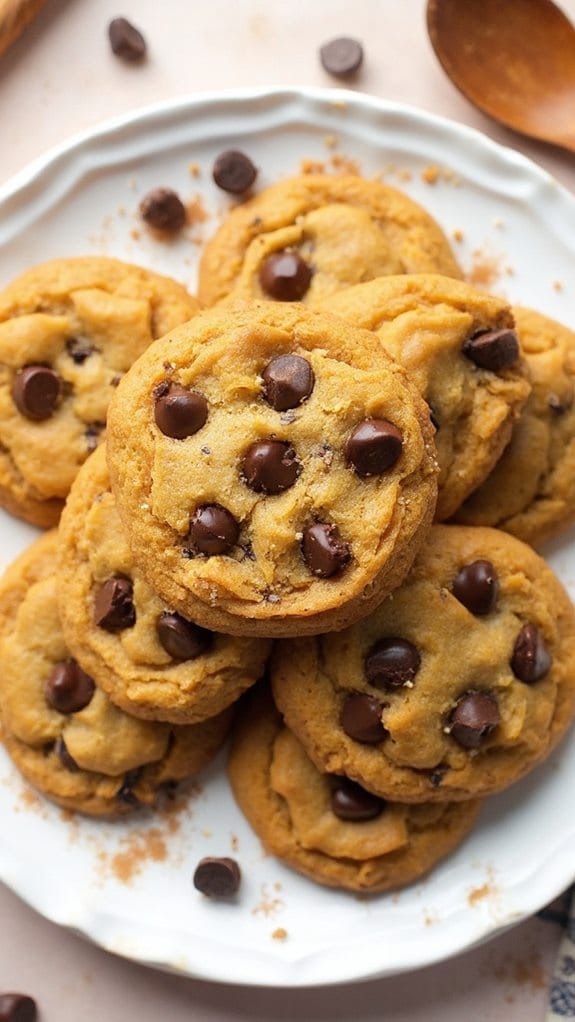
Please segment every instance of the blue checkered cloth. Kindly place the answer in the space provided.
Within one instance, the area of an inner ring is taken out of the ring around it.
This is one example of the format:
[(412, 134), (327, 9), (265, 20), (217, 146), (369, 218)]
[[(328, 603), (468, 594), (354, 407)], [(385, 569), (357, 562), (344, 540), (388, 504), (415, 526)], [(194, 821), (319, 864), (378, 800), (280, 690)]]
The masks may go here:
[(560, 945), (549, 995), (549, 1003), (546, 1022), (555, 1022), (566, 1019), (575, 1019), (575, 887), (573, 887), (566, 897), (564, 909), (545, 909), (539, 915), (543, 918), (550, 918), (549, 913), (557, 917), (555, 921), (560, 922), (564, 925), (564, 933)]

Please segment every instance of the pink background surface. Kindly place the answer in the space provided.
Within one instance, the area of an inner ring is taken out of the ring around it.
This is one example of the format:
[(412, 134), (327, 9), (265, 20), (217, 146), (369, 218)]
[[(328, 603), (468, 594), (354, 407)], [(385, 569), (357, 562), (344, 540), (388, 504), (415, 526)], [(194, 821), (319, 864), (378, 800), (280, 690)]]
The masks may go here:
[[(334, 85), (318, 63), (317, 47), (333, 36), (351, 34), (364, 42), (367, 58), (356, 88), (389, 99), (409, 103), (480, 129), (494, 139), (519, 150), (547, 169), (572, 191), (575, 187), (573, 156), (521, 138), (477, 113), (444, 77), (426, 36), (423, 0), (203, 0), (83, 0), (50, 0), (31, 28), (0, 61), (0, 136), (3, 141), (0, 180), (4, 181), (44, 150), (101, 120), (161, 99), (207, 89), (276, 85)], [(485, 1022), (535, 1022), (544, 1018), (547, 984), (561, 931), (552, 923), (533, 919), (481, 948), (434, 968), (406, 976), (353, 986), (307, 991), (278, 991), (224, 986), (170, 977), (115, 958), (40, 918), (0, 885), (0, 991), (21, 990), (37, 998), (43, 1022), (120, 1022), (178, 1022), (192, 1018), (207, 1022), (248, 1019), (261, 1022), (386, 1019), (396, 1022), (457, 1022), (464, 1018)], [(150, 58), (143, 66), (126, 66), (110, 54), (106, 31), (108, 20), (123, 14), (140, 27), (149, 42)], [(575, 0), (559, 4), (575, 21)]]

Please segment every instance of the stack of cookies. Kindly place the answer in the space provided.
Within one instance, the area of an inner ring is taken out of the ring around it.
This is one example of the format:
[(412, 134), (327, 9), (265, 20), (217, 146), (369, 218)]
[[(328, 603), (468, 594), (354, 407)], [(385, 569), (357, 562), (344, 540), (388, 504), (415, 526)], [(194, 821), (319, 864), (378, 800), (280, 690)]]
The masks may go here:
[[(280, 183), (235, 209), (204, 250), (200, 271), (200, 312), (180, 286), (134, 268), (99, 260), (75, 260), (32, 271), (0, 296), (0, 433), (5, 461), (0, 496), (6, 507), (41, 524), (54, 524), (65, 500), (59, 527), (40, 539), (8, 571), (0, 588), (0, 647), (7, 669), (0, 683), (0, 704), (7, 749), (26, 777), (56, 802), (108, 817), (156, 801), (159, 793), (193, 776), (222, 746), (233, 718), (229, 776), (236, 800), (269, 851), (319, 883), (372, 893), (398, 887), (420, 877), (462, 840), (476, 819), (481, 798), (504, 789), (548, 756), (575, 715), (575, 612), (561, 584), (531, 545), (558, 532), (575, 519), (575, 336), (567, 328), (466, 285), (439, 225), (409, 198), (381, 184), (354, 177), (308, 176)], [(89, 284), (89, 263), (100, 263), (98, 280)], [(56, 481), (60, 460), (68, 475)]]

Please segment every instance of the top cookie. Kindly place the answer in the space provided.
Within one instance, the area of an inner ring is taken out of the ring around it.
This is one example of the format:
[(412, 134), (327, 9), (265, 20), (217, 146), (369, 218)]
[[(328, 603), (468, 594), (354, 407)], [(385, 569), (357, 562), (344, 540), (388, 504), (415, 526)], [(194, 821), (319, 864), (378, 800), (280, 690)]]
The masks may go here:
[(156, 592), (174, 609), (205, 627), (231, 634), (260, 635), (308, 634), (340, 627), (368, 612), (406, 573), (433, 515), (436, 493), (436, 467), (428, 410), (399, 365), (385, 354), (375, 335), (297, 305), (253, 303), (207, 311), (149, 348), (119, 386), (110, 408), (108, 456), (112, 486), (136, 560)]
[(346, 287), (388, 274), (413, 273), (439, 273), (460, 278), (461, 273), (445, 236), (439, 226), (425, 210), (404, 194), (377, 181), (354, 176), (306, 175), (285, 180), (269, 188), (233, 210), (203, 251), (199, 273), (199, 298), (204, 305), (212, 305), (233, 291), (242, 296), (285, 301), (301, 301), (312, 305)]
[(0, 293), (0, 503), (16, 515), (45, 528), (57, 523), (65, 498), (78, 469), (103, 436), (109, 400), (122, 375), (153, 340), (190, 317), (199, 309), (196, 301), (181, 284), (147, 270), (107, 258), (87, 257), (49, 261), (24, 273)]

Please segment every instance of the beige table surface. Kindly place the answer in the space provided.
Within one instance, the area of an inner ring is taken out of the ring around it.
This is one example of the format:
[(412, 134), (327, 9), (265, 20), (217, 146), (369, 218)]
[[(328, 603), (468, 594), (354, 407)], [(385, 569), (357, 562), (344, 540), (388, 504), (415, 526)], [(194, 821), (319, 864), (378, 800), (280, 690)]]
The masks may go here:
[[(350, 34), (365, 42), (366, 63), (356, 88), (385, 98), (410, 103), (478, 128), (504, 144), (517, 148), (554, 174), (566, 186), (575, 191), (574, 157), (528, 141), (492, 123), (468, 105), (445, 78), (426, 38), (423, 0), (152, 0), (51, 0), (30, 29), (0, 61), (1, 182), (52, 145), (111, 116), (161, 99), (198, 90), (267, 85), (333, 85), (316, 58), (319, 44), (337, 35)], [(170, 977), (115, 958), (43, 920), (0, 885), (0, 990), (22, 990), (35, 996), (41, 1008), (41, 1022), (171, 1022), (245, 1020), (256, 1022), (337, 1020), (407, 1022), (538, 1022), (545, 1017), (546, 986), (561, 929), (553, 921), (531, 920), (480, 949), (416, 974), (353, 986), (305, 991), (279, 991), (222, 986)], [(125, 66), (110, 55), (106, 33), (108, 19), (121, 15), (131, 18), (144, 31), (150, 46), (150, 58), (143, 67)], [(575, 21), (575, 0), (566, 0), (561, 5)]]

